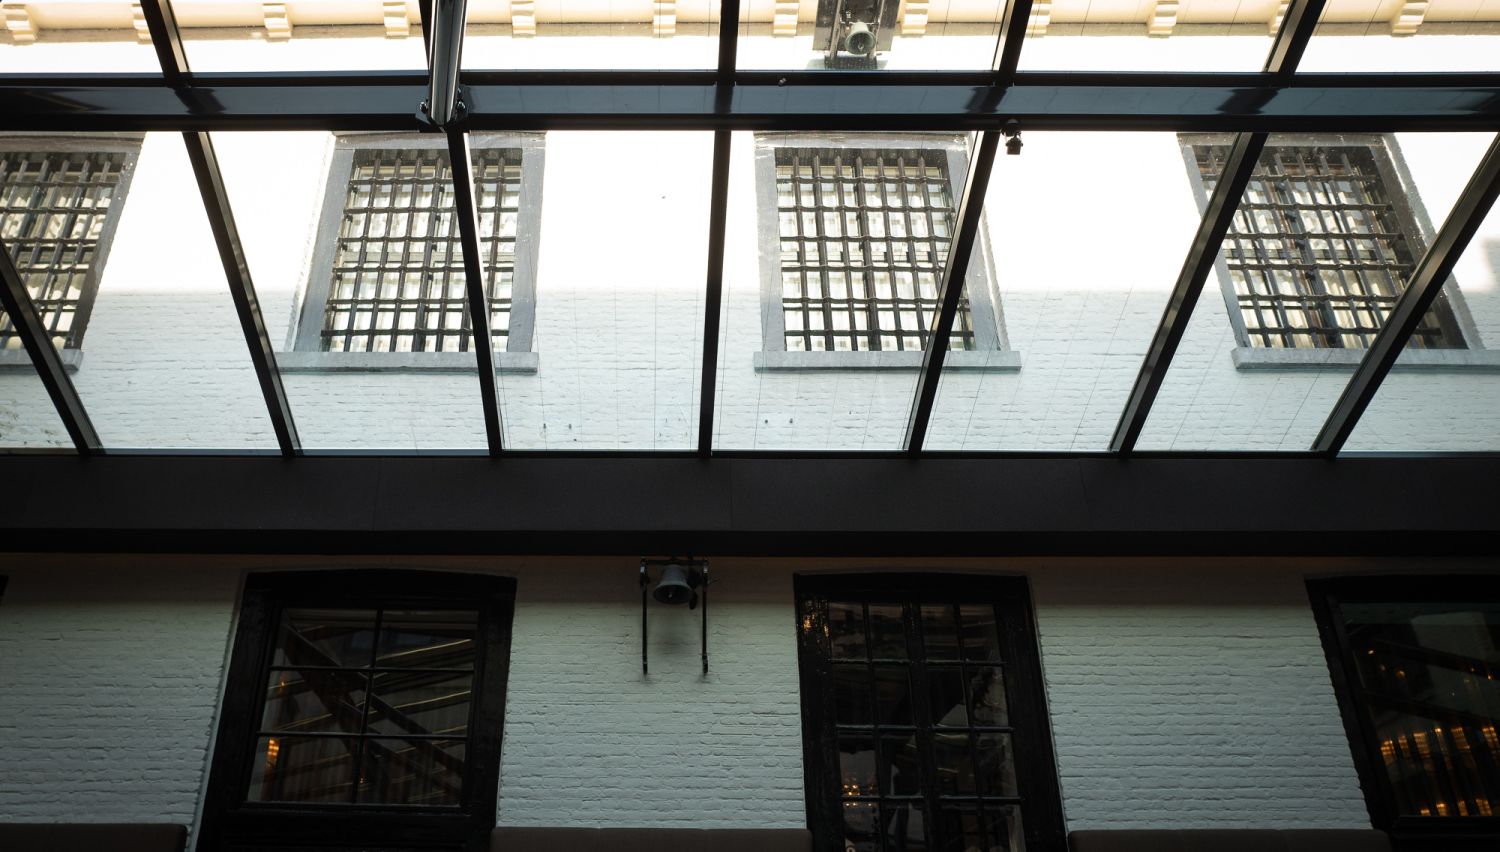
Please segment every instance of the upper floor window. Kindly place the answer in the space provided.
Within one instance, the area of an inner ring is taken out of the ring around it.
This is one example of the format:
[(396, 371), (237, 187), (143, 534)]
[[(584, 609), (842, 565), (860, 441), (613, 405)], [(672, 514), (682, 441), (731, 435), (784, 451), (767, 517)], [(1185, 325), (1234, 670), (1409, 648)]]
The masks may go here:
[[(1341, 137), (1324, 142), (1290, 137), (1280, 142), (1274, 137), (1264, 150), (1224, 240), (1220, 274), (1241, 345), (1266, 348), (1365, 348), (1374, 340), (1403, 290), (1425, 246), (1411, 206), (1411, 190), (1403, 184), (1385, 141), (1379, 137)], [(1446, 349), (1466, 347), (1447, 292), (1440, 295), (1410, 340), (1412, 347)], [(1190, 154), (1206, 198), (1222, 174), (1229, 145), (1188, 137)]]
[(416, 832), (443, 849), (482, 841), (493, 826), (514, 582), (506, 578), (407, 571), (336, 571), (255, 574), (247, 582), (215, 752), (205, 815), (206, 849), (337, 834), (349, 842), (382, 845), (399, 831)]
[(1376, 826), (1401, 837), (1456, 832), (1493, 837), (1500, 832), (1500, 679), (1500, 586), (1492, 576), (1350, 578), (1309, 583), (1314, 605), (1367, 801)]
[[(362, 134), (338, 136), (308, 289), (295, 342), (298, 350), (340, 353), (428, 353), (469, 351), (472, 347), (460, 234), (453, 204), (452, 177), (445, 140), (404, 134)], [(534, 319), (536, 246), (539, 229), (542, 156), (541, 136), (496, 137), (479, 135), (473, 138), (473, 171), (483, 270), (490, 300), (493, 343), (498, 351), (530, 351)]]
[(803, 705), (810, 806), (817, 849), (864, 852), (943, 849), (1017, 852), (1062, 849), (1063, 831), (1059, 798), (1025, 582), (1016, 578), (886, 575), (852, 576), (821, 575), (797, 577)]
[[(771, 309), (765, 311), (765, 350), (793, 352), (919, 352), (927, 346), (940, 304), (940, 286), (957, 226), (957, 194), (968, 164), (964, 137), (939, 134), (885, 134), (858, 138), (762, 134), (757, 137), (757, 179), (761, 185), (762, 299)], [(1002, 347), (993, 299), (987, 240), (983, 238), (970, 267), (949, 344), (953, 350), (995, 349)]]
[[(15, 136), (0, 140), (0, 185), (0, 239), (20, 272), (41, 320), (58, 348), (80, 349), (113, 233), (139, 150), (139, 142), (127, 140), (103, 148), (96, 140)], [(22, 343), (8, 317), (0, 310), (0, 350), (21, 349)]]

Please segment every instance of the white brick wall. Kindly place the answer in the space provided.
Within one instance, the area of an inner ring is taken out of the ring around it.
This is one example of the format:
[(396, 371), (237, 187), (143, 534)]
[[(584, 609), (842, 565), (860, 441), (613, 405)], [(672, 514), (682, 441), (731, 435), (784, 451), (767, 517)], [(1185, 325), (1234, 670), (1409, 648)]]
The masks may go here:
[(209, 569), (160, 570), (137, 565), (122, 569), (4, 568), (11, 580), (0, 607), (0, 820), (109, 822), (148, 821), (193, 822), (220, 684), (238, 577)]
[[(1112, 569), (1050, 565), (1031, 572), (1061, 782), (1069, 828), (1287, 826), (1359, 827), (1368, 823), (1300, 574), (1287, 566), (1178, 563), (1166, 568), (1143, 563)], [(652, 605), (649, 679), (639, 669), (639, 607), (634, 560), (529, 561), (487, 568), (519, 578), (498, 815), (505, 825), (615, 825), (800, 826), (806, 822), (791, 571), (815, 569), (743, 560), (716, 560), (710, 627), (711, 674), (699, 675), (697, 613)], [(0, 619), (0, 819), (59, 820), (157, 819), (191, 822), (198, 799), (239, 573), (185, 558), (169, 569), (74, 569), (56, 557), (33, 565), (12, 557), (0, 571), (12, 576)]]
[(1256, 567), (1230, 571), (1208, 564), (1167, 571), (1138, 566), (1128, 570), (1043, 571), (1033, 575), (1033, 589), (1060, 774), (1069, 829), (1172, 827), (1250, 827), (1351, 828), (1369, 825), (1302, 576), (1292, 571)]

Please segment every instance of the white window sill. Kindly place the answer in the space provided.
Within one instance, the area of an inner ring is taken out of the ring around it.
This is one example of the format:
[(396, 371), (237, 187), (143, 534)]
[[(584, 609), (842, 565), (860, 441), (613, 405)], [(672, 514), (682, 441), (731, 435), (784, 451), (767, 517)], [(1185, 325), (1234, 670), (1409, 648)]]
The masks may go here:
[[(1253, 347), (1239, 347), (1232, 352), (1233, 365), (1240, 370), (1292, 370), (1334, 368), (1355, 369), (1367, 353), (1366, 349), (1273, 349)], [(1443, 370), (1477, 371), (1500, 370), (1500, 350), (1444, 349), (1405, 350), (1394, 366), (1395, 370)]]
[[(7, 370), (22, 368), (29, 370), (33, 369), (33, 364), (27, 351), (23, 348), (0, 350), (0, 369)], [(75, 373), (79, 368), (83, 359), (83, 353), (81, 349), (65, 348), (58, 353), (65, 371), (69, 373)]]
[[(754, 353), (753, 364), (756, 372), (806, 371), (810, 370), (843, 371), (918, 370), (922, 367), (923, 351), (837, 351), (833, 352), (795, 351), (761, 351)], [(944, 370), (988, 372), (1015, 372), (1021, 368), (1020, 352), (1012, 350), (969, 351), (948, 351), (944, 364)]]
[[(476, 371), (476, 358), (472, 352), (425, 352), (403, 353), (379, 352), (326, 352), (295, 351), (276, 353), (277, 367), (285, 373), (370, 372), (426, 372), (471, 373)], [(536, 373), (539, 365), (539, 355), (535, 352), (504, 352), (495, 352), (496, 371), (506, 373)]]

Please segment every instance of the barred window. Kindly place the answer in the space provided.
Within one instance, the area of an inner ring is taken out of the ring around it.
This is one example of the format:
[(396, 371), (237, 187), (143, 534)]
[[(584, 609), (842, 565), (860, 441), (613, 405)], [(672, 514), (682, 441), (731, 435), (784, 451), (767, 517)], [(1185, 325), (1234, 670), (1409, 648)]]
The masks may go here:
[[(43, 324), (58, 347), (79, 348), (91, 309), (112, 228), (125, 180), (134, 163), (135, 153), (119, 151), (62, 151), (40, 152), (0, 151), (0, 237), (23, 278)], [(0, 350), (21, 348), (21, 341), (8, 316), (0, 311)]]
[[(955, 203), (946, 150), (923, 148), (776, 148), (775, 170), (782, 306), (786, 351), (896, 351), (924, 349), (940, 305), (939, 286), (956, 224)], [(951, 349), (976, 349), (976, 335), (966, 289), (954, 324)]]
[[(452, 201), (452, 182), (447, 152), (440, 149), (356, 149), (345, 192), (321, 334), (320, 349), (338, 352), (456, 352), (470, 349), (462, 252)], [(522, 174), (520, 149), (476, 149), (474, 168), (484, 270), (491, 302), (493, 335), (498, 343), (509, 335)]]
[[(1224, 241), (1224, 257), (1232, 299), (1242, 321), (1245, 343), (1258, 348), (1362, 348), (1372, 343), (1403, 290), (1423, 248), (1383, 144), (1364, 145), (1270, 145), (1266, 146)], [(1465, 344), (1445, 295), (1436, 302), (1412, 337), (1410, 346), (1422, 348), (1463, 348)], [(1193, 153), (1206, 188), (1210, 193), (1224, 167), (1229, 148), (1223, 145), (1196, 145)]]

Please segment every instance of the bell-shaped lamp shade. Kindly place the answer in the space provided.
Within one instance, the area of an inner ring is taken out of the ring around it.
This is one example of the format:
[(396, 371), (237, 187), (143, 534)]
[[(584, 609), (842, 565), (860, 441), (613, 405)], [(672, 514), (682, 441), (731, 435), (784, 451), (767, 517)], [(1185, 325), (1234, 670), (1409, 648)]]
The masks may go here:
[(654, 599), (661, 603), (672, 605), (688, 603), (695, 596), (688, 569), (682, 565), (672, 564), (664, 567), (661, 579), (653, 592)]

